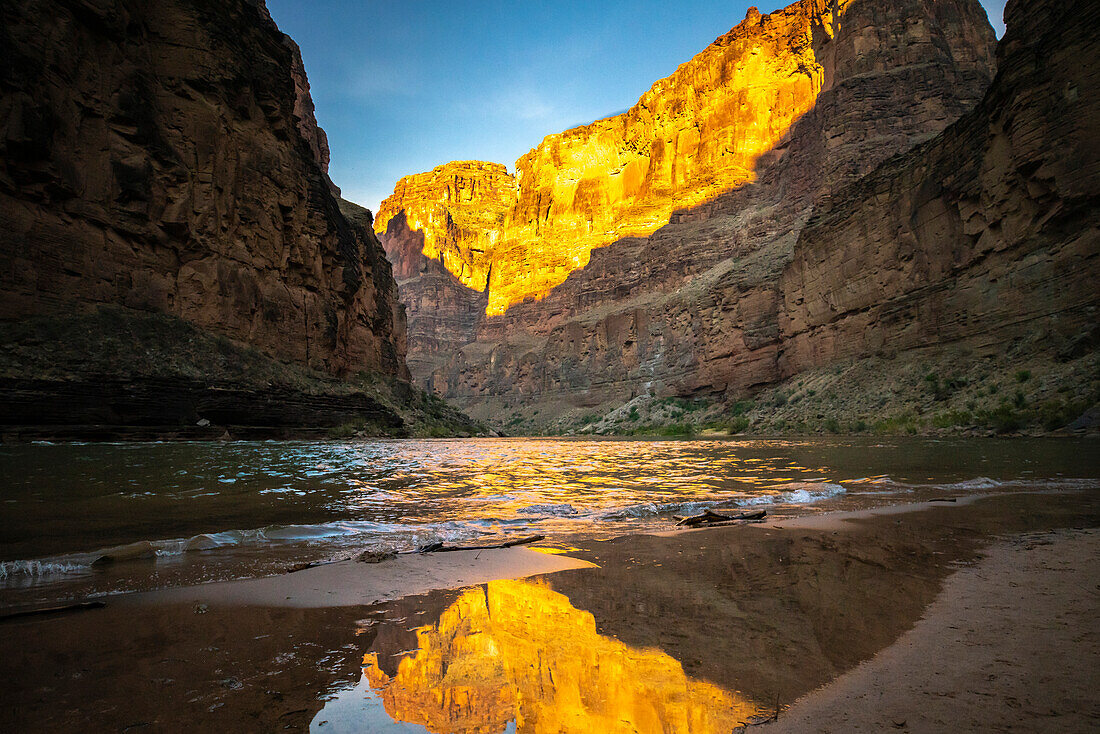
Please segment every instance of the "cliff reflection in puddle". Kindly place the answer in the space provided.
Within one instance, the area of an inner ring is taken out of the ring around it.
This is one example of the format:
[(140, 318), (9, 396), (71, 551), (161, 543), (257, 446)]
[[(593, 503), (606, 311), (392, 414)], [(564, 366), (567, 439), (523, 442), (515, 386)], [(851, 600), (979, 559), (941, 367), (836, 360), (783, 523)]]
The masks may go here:
[(575, 608), (567, 597), (536, 581), (496, 581), (463, 591), (442, 611), (436, 623), (407, 629), (415, 635), (416, 649), (390, 652), (382, 634), (363, 659), (363, 676), (358, 686), (338, 692), (313, 719), (310, 731), (327, 732), (362, 731), (365, 725), (378, 732), (431, 732), (435, 734), (474, 734), (564, 732), (728, 732), (732, 725), (757, 713), (757, 706), (715, 685), (688, 677), (678, 661), (657, 649), (635, 648), (599, 633), (593, 614)]

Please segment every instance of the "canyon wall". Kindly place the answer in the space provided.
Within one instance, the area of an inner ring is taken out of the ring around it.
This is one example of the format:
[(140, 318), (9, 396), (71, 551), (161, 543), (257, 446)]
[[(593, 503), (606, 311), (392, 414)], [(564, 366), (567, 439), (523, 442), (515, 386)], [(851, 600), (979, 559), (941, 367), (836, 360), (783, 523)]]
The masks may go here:
[(486, 289), (493, 249), (501, 237), (506, 216), (515, 203), (517, 191), (515, 181), (503, 165), (476, 161), (457, 161), (442, 165), (429, 172), (404, 177), (397, 183), (394, 193), (381, 203), (374, 225), (380, 234), (387, 232), (393, 218), (403, 213), (408, 227), (422, 233), (421, 249), (415, 250), (397, 246), (391, 237), (386, 243), (387, 254), (396, 266), (395, 275), (399, 280), (414, 276), (418, 271), (422, 256), (439, 261), (466, 286), (482, 291)]
[(316, 121), (298, 46), (276, 28), (261, 0), (173, 0), (151, 3), (138, 0), (13, 0), (0, 7), (0, 41), (4, 60), (0, 85), (0, 320), (78, 313), (103, 305), (170, 314), (259, 350), (270, 357), (337, 376), (364, 370), (394, 377), (405, 377), (404, 320), (390, 267), (375, 233), (344, 218), (327, 174), (328, 144)]
[[(516, 162), (514, 179), (499, 164), (455, 162), (401, 180), (380, 209), (375, 228), (383, 234), (391, 217), (404, 210), (411, 227), (424, 232), (427, 257), (439, 259), (464, 285), (489, 292), (487, 314), (500, 315), (512, 304), (543, 298), (571, 272), (588, 264), (591, 250), (630, 235), (648, 235), (668, 222), (672, 212), (710, 201), (722, 193), (755, 180), (760, 157), (787, 143), (792, 124), (812, 109), (821, 91), (835, 86), (836, 80), (948, 60), (966, 95), (973, 78), (985, 79), (988, 73), (988, 37), (982, 38), (971, 3), (906, 3), (895, 9), (876, 8), (851, 10), (852, 0), (803, 0), (767, 16), (752, 8), (744, 21), (650, 89), (627, 112), (544, 138), (541, 144)], [(879, 124), (874, 133), (891, 137), (897, 132)], [(854, 23), (869, 23), (864, 28), (848, 28)]]
[(977, 350), (997, 349), (1020, 341), (1031, 342), (1034, 350), (1069, 356), (1083, 348), (1095, 348), (1100, 300), (1100, 74), (1092, 60), (1100, 57), (1100, 7), (1092, 2), (1011, 2), (1006, 11), (1007, 33), (998, 48), (998, 74), (981, 104), (938, 137), (887, 163), (854, 185), (820, 203), (801, 235), (781, 281), (784, 374), (792, 374), (845, 359), (965, 341)]
[[(517, 201), (487, 258), (488, 313), (477, 321), (475, 339), (446, 355), (431, 353), (411, 338), (415, 379), (485, 416), (500, 415), (502, 406), (544, 401), (543, 415), (624, 401), (638, 394), (734, 394), (781, 379), (781, 274), (816, 200), (865, 176), (886, 159), (936, 135), (979, 101), (992, 76), (994, 36), (977, 0), (804, 2), (766, 16), (751, 10), (744, 21), (651, 90), (625, 114), (549, 138), (516, 164)], [(399, 282), (402, 300), (419, 305), (421, 280), (411, 274)], [(452, 307), (444, 302), (425, 312), (410, 304), (411, 334), (421, 318), (438, 319)], [(469, 297), (450, 300), (468, 310)], [(585, 174), (577, 161), (593, 161)]]

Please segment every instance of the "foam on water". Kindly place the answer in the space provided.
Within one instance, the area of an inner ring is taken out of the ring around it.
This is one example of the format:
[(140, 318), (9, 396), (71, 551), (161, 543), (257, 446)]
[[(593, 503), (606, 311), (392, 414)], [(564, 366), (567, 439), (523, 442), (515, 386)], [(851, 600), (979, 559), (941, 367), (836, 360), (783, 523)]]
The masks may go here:
[(85, 571), (91, 566), (83, 564), (64, 561), (52, 561), (48, 559), (42, 560), (21, 560), (0, 562), (0, 580), (5, 580), (12, 576), (41, 577), (80, 573)]

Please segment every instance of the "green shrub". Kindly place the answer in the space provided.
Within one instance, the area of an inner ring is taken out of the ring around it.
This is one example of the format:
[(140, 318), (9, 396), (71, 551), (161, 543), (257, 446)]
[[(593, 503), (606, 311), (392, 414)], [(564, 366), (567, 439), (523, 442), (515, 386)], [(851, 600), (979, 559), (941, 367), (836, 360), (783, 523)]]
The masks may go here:
[(738, 434), (746, 431), (750, 424), (750, 420), (744, 416), (736, 416), (731, 421), (729, 425), (729, 432), (732, 434)]
[(1072, 401), (1050, 400), (1034, 407), (1034, 416), (1045, 430), (1052, 431), (1065, 427), (1088, 409), (1089, 405), (1088, 401)]
[(1015, 378), (1018, 383), (1023, 383), (1029, 380), (1031, 376), (1030, 370), (1018, 370), (1015, 374)]
[(912, 412), (906, 412), (899, 415), (890, 417), (875, 423), (873, 427), (874, 432), (880, 434), (894, 435), (902, 433), (915, 434), (919, 428), (920, 424), (916, 415)]
[(965, 378), (957, 377), (949, 377), (941, 381), (938, 375), (933, 372), (925, 376), (924, 380), (928, 385), (933, 394), (934, 400), (939, 401), (943, 401), (949, 398), (953, 393), (966, 386), (967, 382)]
[(730, 414), (735, 417), (743, 415), (751, 411), (754, 406), (753, 401), (736, 401), (730, 408)]
[(1019, 412), (1008, 402), (1004, 401), (994, 409), (981, 412), (978, 417), (984, 424), (1001, 434), (1017, 430), (1023, 426), (1025, 421), (1025, 416)]
[(970, 424), (972, 416), (970, 412), (954, 410), (939, 414), (934, 417), (932, 421), (933, 426), (940, 428), (948, 428)]
[(838, 421), (834, 418), (829, 418), (824, 422), (823, 426), (825, 430), (829, 433), (835, 434), (840, 433), (840, 426)]
[(344, 439), (354, 437), (360, 428), (354, 423), (349, 422), (330, 428), (327, 432), (328, 437), (332, 439)]

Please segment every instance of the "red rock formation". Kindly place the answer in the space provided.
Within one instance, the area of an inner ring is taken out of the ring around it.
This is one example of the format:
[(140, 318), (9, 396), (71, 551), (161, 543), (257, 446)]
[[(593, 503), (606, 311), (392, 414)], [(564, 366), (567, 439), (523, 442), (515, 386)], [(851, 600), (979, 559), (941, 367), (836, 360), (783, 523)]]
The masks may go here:
[(1035, 0), (1010, 3), (1006, 11), (1007, 33), (998, 47), (998, 75), (979, 106), (936, 138), (891, 161), (822, 204), (801, 233), (791, 262), (782, 275), (783, 366), (785, 375), (844, 359), (964, 341), (983, 350), (997, 349), (1021, 339), (1033, 341), (1035, 349), (1053, 354), (1072, 349), (1082, 339), (1095, 339), (1100, 290), (1100, 72), (1092, 61), (1100, 56), (1100, 6), (1089, 2)]
[(381, 203), (375, 225), (380, 234), (387, 233), (396, 217), (401, 216), (406, 224), (399, 225), (398, 230), (403, 232), (408, 228), (420, 233), (419, 248), (410, 249), (408, 240), (394, 241), (388, 236), (386, 243), (387, 254), (397, 266), (396, 276), (399, 280), (411, 277), (420, 270), (422, 258), (437, 259), (465, 286), (481, 291), (485, 291), (493, 261), (493, 250), (503, 234), (505, 220), (516, 199), (516, 182), (503, 165), (474, 161), (457, 161), (442, 165), (429, 172), (404, 177), (397, 183), (394, 193)]
[(212, 3), (197, 0), (49, 2), (13, 0), (0, 6), (0, 45), (4, 50), (0, 115), (0, 318), (9, 320), (115, 304), (138, 310), (163, 311), (254, 347), (278, 359), (337, 374), (365, 370), (393, 376), (404, 376), (403, 320), (389, 266), (376, 236), (342, 216), (327, 176), (328, 143), (316, 123), (298, 48), (274, 26), (261, 1), (241, 0)]
[[(541, 299), (513, 305), (502, 315), (480, 319), (476, 341), (448, 359), (418, 360), (415, 377), (487, 416), (499, 413), (502, 400), (545, 400), (558, 409), (625, 399), (639, 392), (678, 393), (738, 391), (780, 379), (780, 275), (815, 201), (866, 174), (885, 159), (935, 135), (978, 101), (991, 78), (993, 33), (976, 0), (886, 2), (877, 0), (830, 3), (806, 1), (766, 17), (754, 14), (677, 73), (685, 81), (698, 69), (700, 89), (688, 95), (682, 85), (669, 86), (669, 106), (688, 96), (698, 110), (725, 109), (707, 100), (716, 92), (711, 71), (724, 69), (731, 80), (758, 48), (782, 56), (764, 65), (813, 80), (806, 97), (791, 94), (770, 102), (790, 107), (762, 120), (775, 120), (762, 148), (749, 148), (740, 160), (747, 171), (731, 191), (708, 191), (707, 202), (672, 213), (668, 224), (647, 237), (629, 237), (591, 251), (589, 261)], [(560, 238), (577, 210), (564, 209), (558, 218), (557, 198), (544, 199), (542, 221), (525, 173), (518, 175), (523, 223), (542, 222)], [(579, 136), (581, 151), (604, 122), (551, 138), (521, 161), (542, 160), (543, 179), (551, 174), (552, 151)], [(714, 148), (715, 128), (703, 125), (708, 132), (676, 156), (697, 157)], [(524, 267), (521, 257), (507, 266), (494, 259), (489, 298), (502, 271)], [(402, 298), (415, 303), (416, 279), (402, 284)], [(440, 318), (410, 307), (414, 333), (421, 317)], [(673, 178), (660, 178), (648, 190), (668, 191)], [(661, 107), (661, 82), (645, 107)], [(558, 240), (551, 238), (545, 248), (536, 243), (524, 251), (542, 253)], [(615, 226), (616, 207), (610, 204), (603, 217)], [(424, 353), (414, 338), (410, 345), (414, 356)], [(566, 166), (563, 181), (576, 181)]]
[(388, 256), (393, 264), (403, 305), (422, 316), (409, 323), (408, 339), (418, 347), (408, 358), (410, 373), (424, 378), (435, 392), (446, 392), (446, 382), (433, 382), (432, 374), (438, 361), (448, 359), (476, 338), (477, 325), (486, 308), (488, 295), (465, 286), (442, 264), (442, 259), (428, 259), (425, 255), (424, 232), (408, 228), (405, 212), (401, 212), (389, 219), (384, 239)]

